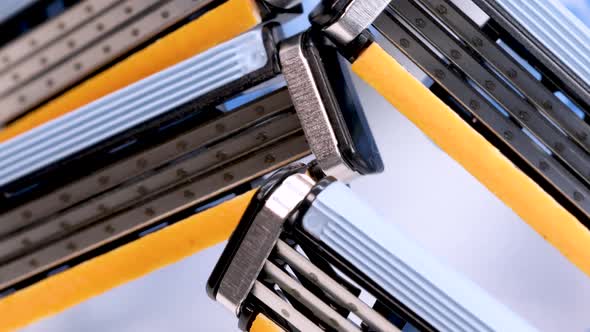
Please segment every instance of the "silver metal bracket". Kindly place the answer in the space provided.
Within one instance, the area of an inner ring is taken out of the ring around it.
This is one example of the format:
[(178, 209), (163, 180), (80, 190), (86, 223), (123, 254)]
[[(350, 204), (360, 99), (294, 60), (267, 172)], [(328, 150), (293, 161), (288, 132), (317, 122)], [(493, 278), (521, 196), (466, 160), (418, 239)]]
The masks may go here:
[(303, 35), (299, 34), (284, 41), (280, 46), (279, 55), (283, 73), (297, 113), (311, 149), (325, 174), (344, 181), (356, 177), (357, 173), (349, 167), (339, 149), (335, 130), (329, 118), (324, 101), (319, 91), (309, 63), (303, 53), (302, 39)]
[(345, 45), (351, 42), (360, 34), (372, 24), (373, 22), (386, 7), (390, 1), (384, 0), (352, 0), (349, 4), (340, 18), (335, 22), (326, 28), (325, 31), (329, 37)]
[(260, 212), (256, 216), (253, 221), (227, 269), (221, 282), (215, 299), (231, 311), (238, 315), (242, 304), (251, 291), (254, 284), (282, 231), (283, 224), (287, 218), (305, 198), (315, 183), (309, 176), (302, 174), (295, 174), (284, 180), (280, 187), (275, 190), (266, 201)]

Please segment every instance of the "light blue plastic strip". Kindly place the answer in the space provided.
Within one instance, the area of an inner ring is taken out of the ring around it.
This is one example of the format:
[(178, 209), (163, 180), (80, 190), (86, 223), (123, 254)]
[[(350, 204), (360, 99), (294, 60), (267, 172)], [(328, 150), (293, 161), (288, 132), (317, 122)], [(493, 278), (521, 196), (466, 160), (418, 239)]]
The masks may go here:
[(84, 149), (175, 108), (258, 69), (262, 68), (268, 61), (260, 30), (254, 30), (144, 79), (10, 140), (0, 145), (0, 186)]
[(21, 10), (37, 1), (38, 0), (2, 0), (0, 3), (0, 23), (8, 19), (17, 13)]
[(535, 329), (517, 315), (491, 297), (474, 283), (445, 266), (414, 242), (393, 224), (386, 222), (355, 196), (351, 189), (341, 183), (334, 183), (320, 193), (303, 219), (303, 226), (305, 230), (334, 250), (363, 272), (372, 280), (440, 331), (535, 331)]
[(590, 86), (590, 29), (567, 9), (563, 4), (556, 0), (494, 0), (499, 4), (556, 56)]

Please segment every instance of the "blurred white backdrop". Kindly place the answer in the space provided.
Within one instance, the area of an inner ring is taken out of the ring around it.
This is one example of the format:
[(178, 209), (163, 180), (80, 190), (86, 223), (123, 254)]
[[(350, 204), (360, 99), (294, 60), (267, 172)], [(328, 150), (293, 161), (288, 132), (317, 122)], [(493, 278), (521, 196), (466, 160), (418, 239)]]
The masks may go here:
[[(355, 80), (386, 165), (384, 174), (358, 179), (352, 184), (352, 188), (390, 221), (399, 225), (435, 255), (469, 277), (495, 297), (543, 331), (590, 331), (590, 280), (567, 261), (476, 180), (434, 145), (417, 129), (394, 109), (380, 96), (359, 80)], [(222, 244), (85, 302), (58, 315), (44, 320), (23, 330), (29, 332), (54, 331), (237, 331), (235, 318), (218, 304), (210, 301), (205, 292), (205, 284), (211, 269), (223, 248)], [(561, 0), (583, 19), (590, 18), (590, 5), (588, 1)], [(307, 0), (305, 8), (309, 9), (314, 1)], [(293, 32), (302, 21), (290, 27)]]

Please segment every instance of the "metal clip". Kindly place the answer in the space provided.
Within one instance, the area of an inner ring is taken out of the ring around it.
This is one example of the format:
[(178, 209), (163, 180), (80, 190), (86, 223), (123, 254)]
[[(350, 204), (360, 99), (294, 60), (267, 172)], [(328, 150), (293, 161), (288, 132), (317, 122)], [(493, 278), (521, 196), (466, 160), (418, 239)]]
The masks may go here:
[(207, 290), (210, 297), (218, 301), (239, 317), (242, 304), (245, 301), (282, 231), (283, 224), (289, 216), (304, 199), (315, 183), (311, 178), (301, 173), (302, 167), (297, 167), (287, 168), (273, 176), (260, 190), (246, 211), (239, 225), (232, 235), (226, 248), (214, 270), (209, 280)]
[(344, 181), (348, 180), (359, 174), (368, 174), (382, 171), (383, 164), (366, 119), (349, 78), (344, 71), (336, 48), (312, 40), (310, 33), (302, 33), (283, 42), (280, 46), (279, 55), (283, 73), (293, 100), (294, 105), (311, 148), (325, 174)]

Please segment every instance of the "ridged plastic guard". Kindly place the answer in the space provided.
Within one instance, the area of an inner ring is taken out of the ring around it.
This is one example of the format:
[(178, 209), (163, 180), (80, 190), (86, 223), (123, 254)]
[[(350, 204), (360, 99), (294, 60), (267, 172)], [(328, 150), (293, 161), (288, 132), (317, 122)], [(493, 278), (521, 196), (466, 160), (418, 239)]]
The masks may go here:
[(21, 135), (0, 145), (0, 186), (7, 183), (124, 131), (145, 121), (153, 118), (252, 72), (263, 67), (268, 61), (260, 30), (254, 30), (202, 53), (176, 65), (111, 94)]
[(303, 220), (303, 226), (305, 230), (334, 250), (352, 265), (360, 269), (370, 279), (441, 331), (533, 331), (536, 330), (507, 308), (492, 298), (475, 284), (441, 264), (404, 234), (393, 224), (385, 221), (356, 197), (348, 187), (340, 183), (334, 183), (320, 193)]
[(558, 57), (561, 61), (570, 68), (582, 79), (588, 84), (590, 84), (590, 29), (569, 11), (558, 0), (494, 0), (499, 4), (533, 35)]

